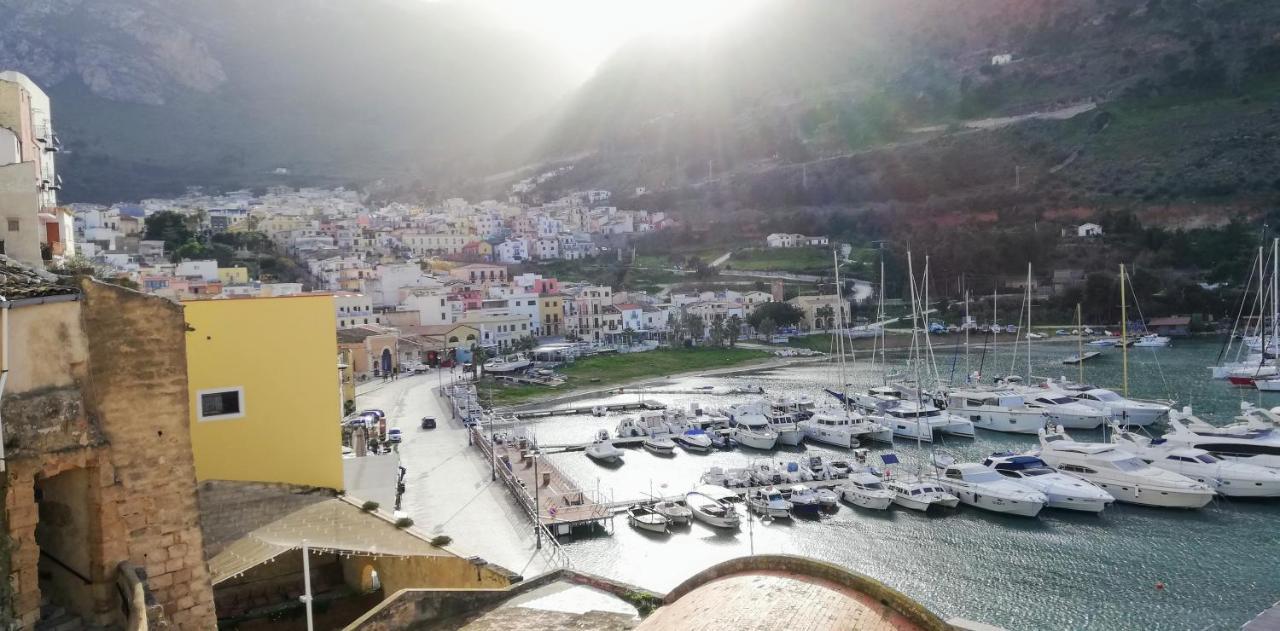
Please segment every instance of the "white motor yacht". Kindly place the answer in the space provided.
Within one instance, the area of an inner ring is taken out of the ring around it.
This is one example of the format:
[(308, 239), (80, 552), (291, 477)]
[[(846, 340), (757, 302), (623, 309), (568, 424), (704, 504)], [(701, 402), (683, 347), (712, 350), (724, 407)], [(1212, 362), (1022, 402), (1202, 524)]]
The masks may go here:
[(721, 487), (709, 485), (702, 485), (686, 494), (685, 503), (690, 510), (694, 519), (718, 528), (737, 529), (740, 523), (740, 518), (735, 505), (727, 495), (735, 495), (730, 491)]
[(778, 440), (778, 434), (770, 427), (768, 418), (759, 410), (752, 406), (738, 406), (729, 410), (729, 424), (734, 439), (739, 445), (760, 450), (771, 450), (776, 447)]
[(750, 476), (751, 484), (757, 486), (770, 486), (787, 484), (795, 481), (794, 476), (789, 475), (779, 463), (761, 460), (754, 462), (750, 469)]
[(948, 412), (935, 405), (932, 396), (918, 396), (915, 388), (888, 386), (870, 388), (867, 394), (853, 396), (854, 405), (871, 419), (890, 428), (896, 437), (933, 442), (935, 434), (945, 434), (974, 437), (974, 424), (962, 416)]
[(642, 442), (642, 447), (647, 451), (655, 455), (664, 456), (674, 455), (676, 444), (668, 435), (651, 435), (644, 438)]
[(661, 413), (646, 413), (636, 417), (625, 417), (619, 423), (616, 430), (617, 436), (621, 438), (629, 438), (668, 434), (672, 431)]
[(691, 427), (678, 434), (674, 435), (672, 439), (675, 443), (685, 450), (693, 452), (709, 452), (712, 448), (712, 440), (705, 430), (697, 427)]
[(653, 504), (652, 508), (654, 512), (662, 515), (667, 518), (670, 525), (687, 525), (691, 523), (692, 519), (692, 513), (689, 508), (675, 501), (660, 501)]
[(863, 441), (875, 441), (891, 443), (893, 438), (893, 430), (857, 412), (838, 407), (819, 410), (813, 417), (799, 424), (807, 439), (817, 442), (849, 449), (858, 447)]
[(667, 533), (669, 528), (669, 520), (649, 507), (641, 505), (634, 505), (627, 508), (628, 522), (632, 527), (642, 530), (661, 533)]
[(1047, 420), (1068, 429), (1095, 429), (1100, 427), (1109, 420), (1107, 413), (1079, 401), (1065, 393), (1047, 392), (1029, 394), (1026, 402), (1029, 407), (1043, 409)]
[(751, 492), (747, 497), (746, 503), (749, 510), (759, 515), (775, 518), (787, 518), (791, 517), (792, 502), (788, 501), (775, 487), (768, 487)]
[(934, 465), (940, 471), (936, 482), (965, 504), (990, 511), (1033, 518), (1047, 505), (1048, 499), (1045, 494), (1007, 479), (995, 471), (977, 463), (957, 463), (954, 457), (941, 453), (934, 455)]
[(891, 477), (884, 480), (884, 487), (894, 493), (894, 503), (909, 509), (926, 512), (935, 507), (954, 508), (959, 504), (959, 499), (931, 480), (926, 481), (912, 475)]
[(1083, 384), (1074, 384), (1062, 379), (1058, 380), (1048, 379), (1043, 386), (1052, 392), (1058, 392), (1071, 397), (1080, 403), (1109, 415), (1114, 420), (1118, 420), (1127, 425), (1140, 426), (1150, 425), (1160, 420), (1169, 414), (1171, 407), (1163, 403), (1126, 398), (1111, 390)]
[(1154, 334), (1146, 334), (1136, 340), (1133, 347), (1148, 347), (1152, 348), (1167, 347), (1171, 342), (1171, 338)]
[(585, 448), (585, 455), (596, 461), (604, 463), (621, 463), (623, 458), (623, 452), (614, 446), (607, 429), (600, 429), (592, 443)]
[(837, 492), (827, 488), (817, 488), (812, 490), (817, 497), (821, 507), (825, 510), (832, 510), (837, 509), (840, 496)]
[(816, 410), (816, 404), (811, 396), (799, 393), (793, 394), (789, 393), (772, 398), (769, 403), (771, 408), (777, 413), (793, 415), (799, 421), (809, 418)]
[(1171, 444), (1203, 449), (1220, 458), (1272, 468), (1280, 469), (1280, 431), (1266, 423), (1256, 421), (1235, 423), (1222, 427), (1215, 427), (1194, 416), (1188, 406), (1183, 411), (1171, 413), (1168, 422), (1171, 431), (1162, 436)]
[(1216, 487), (1218, 493), (1228, 497), (1280, 497), (1280, 470), (1234, 461), (1217, 458), (1205, 450), (1192, 447), (1172, 445), (1165, 439), (1155, 439), (1116, 427), (1112, 442), (1134, 452), (1141, 458), (1155, 467), (1181, 474), (1206, 484)]
[(1061, 428), (1053, 427), (1039, 431), (1041, 447), (1040, 458), (1060, 471), (1071, 474), (1094, 483), (1120, 501), (1150, 506), (1177, 508), (1199, 508), (1209, 503), (1215, 495), (1214, 488), (1177, 473), (1153, 467), (1131, 452), (1109, 443), (1087, 443), (1074, 441)]
[(607, 413), (607, 407), (600, 405), (591, 407), (591, 412), (592, 416), (599, 417), (604, 417)]
[(1116, 500), (1113, 496), (1095, 485), (1080, 478), (1054, 470), (1038, 457), (1005, 452), (992, 454), (981, 463), (1008, 479), (1045, 494), (1048, 500), (1047, 507), (1054, 508), (1099, 513)]
[(947, 393), (948, 410), (967, 418), (977, 428), (1010, 433), (1034, 434), (1045, 426), (1045, 413), (1044, 409), (1027, 406), (1023, 393), (1010, 389), (998, 390), (972, 389), (974, 390), (953, 390)]
[(863, 471), (851, 475), (846, 482), (839, 487), (841, 499), (847, 503), (864, 508), (879, 510), (887, 509), (894, 501), (895, 493), (884, 486), (880, 478), (868, 472)]
[(736, 468), (724, 469), (720, 467), (710, 467), (703, 475), (700, 480), (701, 484), (731, 488), (742, 488), (752, 486), (753, 482), (752, 470), (747, 468)]
[(797, 417), (791, 413), (779, 412), (771, 409), (764, 412), (770, 428), (778, 435), (778, 444), (789, 446), (797, 446), (801, 444), (805, 437), (803, 430), (799, 427)]
[(783, 489), (783, 494), (792, 504), (792, 510), (798, 514), (811, 514), (819, 512), (822, 508), (822, 501), (814, 491), (806, 486), (801, 484), (797, 484)]

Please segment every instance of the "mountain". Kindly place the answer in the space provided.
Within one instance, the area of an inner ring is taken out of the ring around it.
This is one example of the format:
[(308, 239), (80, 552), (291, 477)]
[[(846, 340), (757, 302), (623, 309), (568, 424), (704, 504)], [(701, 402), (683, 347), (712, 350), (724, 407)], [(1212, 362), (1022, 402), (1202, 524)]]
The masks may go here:
[(405, 0), (0, 0), (0, 68), (21, 70), (43, 86), (53, 99), (54, 123), (67, 149), (59, 163), (66, 182), (62, 197), (69, 201), (112, 201), (179, 192), (193, 184), (232, 187), (274, 184), (348, 184), (387, 178), (415, 181), (424, 173), (484, 144), (549, 106), (573, 86), (561, 62), (528, 37), (501, 30), (458, 4)]
[(528, 153), (542, 160), (589, 154), (561, 183), (565, 188), (587, 183), (623, 191), (643, 186), (662, 203), (702, 211), (820, 207), (859, 211), (889, 205), (900, 211), (919, 209), (922, 221), (941, 213), (1016, 211), (1034, 222), (1037, 213), (1120, 206), (1159, 217), (1194, 221), (1197, 206), (1210, 214), (1246, 213), (1276, 201), (1280, 110), (1273, 106), (1280, 83), (1280, 4), (1233, 0), (1208, 3), (1177, 0), (909, 0), (776, 0), (715, 35), (674, 47), (669, 41), (640, 41), (623, 49), (548, 120), (546, 134), (530, 143)]

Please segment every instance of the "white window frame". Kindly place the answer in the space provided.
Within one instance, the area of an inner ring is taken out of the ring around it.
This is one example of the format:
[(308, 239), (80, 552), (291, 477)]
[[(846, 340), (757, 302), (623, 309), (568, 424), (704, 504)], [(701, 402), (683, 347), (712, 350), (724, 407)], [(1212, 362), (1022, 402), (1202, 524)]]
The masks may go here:
[[(197, 420), (201, 422), (210, 421), (219, 421), (239, 419), (245, 417), (245, 399), (243, 386), (236, 386), (232, 387), (222, 387), (206, 389), (197, 391), (196, 403), (197, 407)], [(224, 393), (233, 391), (237, 393), (239, 401), (239, 412), (232, 414), (222, 414), (211, 416), (204, 416), (202, 401), (204, 395)]]

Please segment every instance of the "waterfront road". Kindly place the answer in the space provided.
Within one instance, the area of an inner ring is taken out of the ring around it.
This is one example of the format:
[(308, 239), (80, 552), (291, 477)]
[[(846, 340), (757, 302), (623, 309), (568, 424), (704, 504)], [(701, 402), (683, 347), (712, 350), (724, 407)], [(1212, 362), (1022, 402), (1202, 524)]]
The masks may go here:
[[(453, 375), (447, 369), (441, 375), (434, 371), (385, 383), (378, 380), (357, 387), (357, 409), (377, 408), (386, 412), (389, 427), (400, 427), (404, 438), (400, 446), (401, 462), (407, 468), (405, 493), (402, 508), (414, 521), (416, 527), (430, 533), (447, 535), (453, 539), (450, 549), (465, 556), (477, 556), (529, 578), (547, 570), (546, 557), (536, 549), (532, 525), (501, 483), (491, 481), (490, 463), (478, 451), (468, 445), (468, 434), (459, 420), (451, 419), (445, 400), (435, 392), (440, 383), (448, 383)], [(438, 424), (435, 430), (422, 430), (419, 423), (424, 416), (435, 416)]]

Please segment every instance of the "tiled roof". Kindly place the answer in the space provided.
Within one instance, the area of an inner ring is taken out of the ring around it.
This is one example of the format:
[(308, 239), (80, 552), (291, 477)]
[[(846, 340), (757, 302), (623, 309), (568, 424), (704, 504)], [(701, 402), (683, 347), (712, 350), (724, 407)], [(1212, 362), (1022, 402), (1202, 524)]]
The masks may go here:
[(61, 295), (73, 295), (80, 292), (75, 288), (59, 284), (56, 276), (27, 266), (0, 254), (0, 297), (10, 301)]

